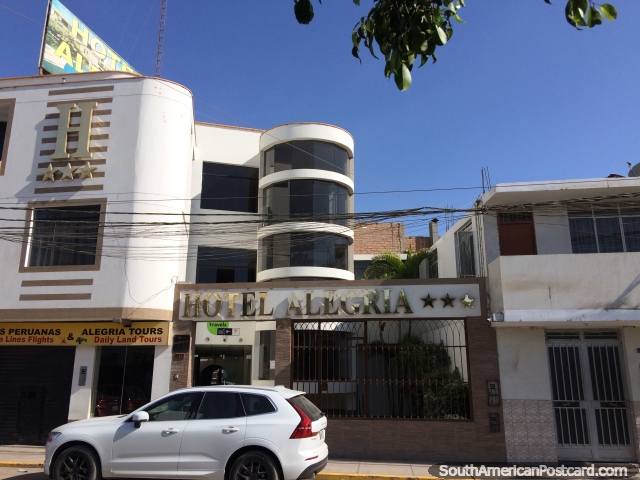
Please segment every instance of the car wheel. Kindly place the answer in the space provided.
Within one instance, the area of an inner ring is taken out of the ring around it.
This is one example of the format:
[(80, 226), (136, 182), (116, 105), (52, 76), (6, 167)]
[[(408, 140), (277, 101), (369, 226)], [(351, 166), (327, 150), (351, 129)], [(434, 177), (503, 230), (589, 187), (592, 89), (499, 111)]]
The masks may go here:
[(274, 462), (271, 457), (261, 452), (247, 452), (239, 457), (234, 463), (231, 469), (229, 480), (279, 480), (278, 471)]
[(53, 471), (53, 480), (99, 480), (101, 476), (98, 470), (98, 463), (94, 453), (85, 447), (79, 446), (75, 446), (65, 449), (56, 460)]

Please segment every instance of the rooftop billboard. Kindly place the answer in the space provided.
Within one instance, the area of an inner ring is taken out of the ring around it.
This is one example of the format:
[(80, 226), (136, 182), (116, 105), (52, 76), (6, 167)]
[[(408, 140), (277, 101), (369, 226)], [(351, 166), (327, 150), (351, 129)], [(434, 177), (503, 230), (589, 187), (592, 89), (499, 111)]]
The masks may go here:
[(40, 68), (49, 73), (55, 74), (64, 73), (75, 73), (95, 71), (123, 71), (137, 73), (134, 69), (58, 0), (51, 0), (46, 22)]

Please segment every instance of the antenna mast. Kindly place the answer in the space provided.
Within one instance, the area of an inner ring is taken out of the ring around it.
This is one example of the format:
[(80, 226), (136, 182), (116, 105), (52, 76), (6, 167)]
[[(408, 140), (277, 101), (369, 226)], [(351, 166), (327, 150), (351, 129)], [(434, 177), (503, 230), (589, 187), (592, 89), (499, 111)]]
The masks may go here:
[(164, 39), (166, 19), (166, 12), (167, 4), (168, 0), (161, 0), (159, 25), (158, 34), (157, 50), (156, 54), (155, 77), (161, 77), (162, 60), (164, 43)]

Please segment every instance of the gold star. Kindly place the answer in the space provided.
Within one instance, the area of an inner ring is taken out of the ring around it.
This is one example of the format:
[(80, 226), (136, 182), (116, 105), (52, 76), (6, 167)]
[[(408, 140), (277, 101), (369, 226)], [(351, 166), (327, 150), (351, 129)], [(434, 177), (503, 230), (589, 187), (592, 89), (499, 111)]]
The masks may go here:
[(441, 299), (444, 303), (443, 307), (447, 307), (448, 306), (453, 307), (453, 303), (455, 299), (456, 298), (449, 297), (451, 296), (447, 293), (446, 297)]
[(80, 174), (80, 179), (89, 178), (93, 178), (92, 172), (93, 173), (96, 169), (97, 171), (97, 167), (91, 167), (90, 162), (86, 160), (85, 166), (76, 170), (81, 173)]
[(51, 182), (55, 181), (54, 174), (59, 171), (58, 170), (53, 168), (51, 163), (49, 166), (47, 170), (43, 170), (42, 173), (43, 173), (43, 177), (42, 182), (53, 181)]
[(70, 163), (68, 162), (67, 166), (62, 168), (61, 173), (62, 171), (62, 175), (61, 180), (70, 179), (68, 180), (73, 180), (73, 176), (77, 169), (77, 168), (72, 167)]
[(468, 294), (465, 294), (465, 297), (459, 300), (462, 302), (464, 308), (465, 307), (473, 308), (473, 303), (475, 299), (468, 296)]
[(431, 294), (429, 294), (425, 297), (420, 299), (424, 302), (423, 308), (425, 308), (428, 306), (432, 308), (434, 308), (433, 302), (436, 300), (429, 295)]

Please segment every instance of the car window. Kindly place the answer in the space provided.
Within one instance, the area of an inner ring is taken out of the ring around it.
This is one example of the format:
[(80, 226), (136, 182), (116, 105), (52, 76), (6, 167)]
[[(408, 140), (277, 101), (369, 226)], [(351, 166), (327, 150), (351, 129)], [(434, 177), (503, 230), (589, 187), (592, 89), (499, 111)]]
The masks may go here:
[(299, 395), (289, 399), (289, 402), (295, 405), (301, 409), (309, 418), (313, 422), (317, 421), (324, 416), (321, 410), (317, 407), (309, 400), (303, 395)]
[(244, 417), (245, 413), (238, 393), (230, 392), (206, 392), (195, 418), (198, 419), (218, 419)]
[(271, 402), (266, 396), (254, 394), (246, 394), (242, 393), (241, 396), (247, 416), (254, 415), (263, 414), (273, 412), (276, 410), (274, 406)]
[(144, 410), (149, 413), (149, 421), (159, 421), (182, 420), (193, 418), (193, 413), (197, 410), (198, 404), (202, 394), (201, 392), (189, 392), (187, 393), (180, 393), (161, 400), (151, 405)]

